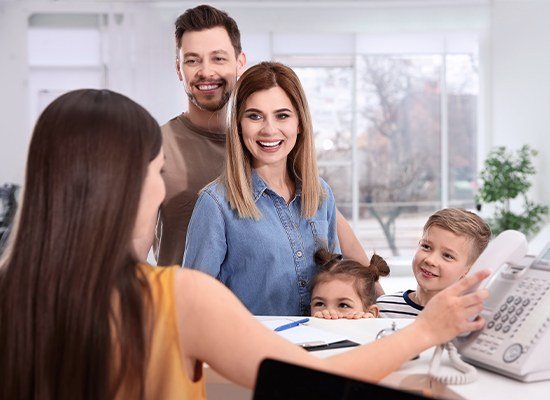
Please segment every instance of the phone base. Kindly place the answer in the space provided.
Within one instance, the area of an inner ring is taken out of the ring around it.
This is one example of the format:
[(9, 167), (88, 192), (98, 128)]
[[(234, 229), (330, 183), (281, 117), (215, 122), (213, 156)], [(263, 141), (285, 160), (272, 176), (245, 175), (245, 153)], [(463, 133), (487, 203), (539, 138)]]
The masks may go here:
[(532, 382), (536, 382), (550, 380), (550, 369), (532, 372), (525, 375), (517, 375), (508, 371), (489, 365), (474, 359), (470, 359), (469, 357), (462, 356), (463, 360), (469, 363), (489, 371), (498, 373), (500, 374), (519, 381), (527, 383)]

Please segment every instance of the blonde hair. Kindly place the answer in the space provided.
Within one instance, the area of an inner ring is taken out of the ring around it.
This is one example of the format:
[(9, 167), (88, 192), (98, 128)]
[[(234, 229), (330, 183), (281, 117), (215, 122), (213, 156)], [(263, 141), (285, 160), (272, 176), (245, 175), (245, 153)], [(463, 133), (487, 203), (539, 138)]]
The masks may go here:
[(469, 263), (472, 264), (479, 256), (487, 246), (491, 237), (491, 231), (489, 226), (482, 218), (475, 214), (466, 210), (458, 208), (446, 208), (438, 211), (429, 217), (423, 229), (424, 234), (432, 226), (437, 226), (453, 233), (457, 235), (464, 236), (472, 243), (472, 250), (468, 256)]
[(326, 194), (321, 185), (317, 169), (311, 118), (306, 96), (297, 76), (289, 67), (277, 62), (263, 62), (248, 69), (239, 79), (228, 103), (227, 141), (225, 169), (220, 179), (226, 188), (228, 200), (232, 209), (236, 210), (241, 218), (251, 218), (258, 219), (262, 216), (254, 201), (252, 190), (252, 156), (243, 142), (240, 121), (244, 113), (245, 104), (248, 98), (254, 93), (275, 87), (279, 87), (286, 93), (297, 113), (299, 122), (296, 144), (288, 156), (287, 166), (294, 179), (301, 183), (301, 213), (303, 217), (308, 218), (314, 216)]

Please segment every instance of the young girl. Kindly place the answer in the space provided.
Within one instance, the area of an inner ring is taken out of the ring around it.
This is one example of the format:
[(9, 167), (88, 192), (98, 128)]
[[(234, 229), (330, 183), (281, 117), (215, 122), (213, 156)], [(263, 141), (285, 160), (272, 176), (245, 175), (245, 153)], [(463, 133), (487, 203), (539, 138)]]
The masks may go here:
[(375, 254), (372, 256), (369, 268), (353, 260), (344, 260), (340, 254), (334, 254), (323, 248), (315, 252), (315, 261), (320, 269), (313, 281), (311, 307), (311, 315), (320, 318), (331, 319), (346, 318), (350, 319), (369, 318), (377, 318), (380, 310), (376, 304), (375, 284), (381, 276), (388, 276), (389, 268), (386, 262), (379, 256)]

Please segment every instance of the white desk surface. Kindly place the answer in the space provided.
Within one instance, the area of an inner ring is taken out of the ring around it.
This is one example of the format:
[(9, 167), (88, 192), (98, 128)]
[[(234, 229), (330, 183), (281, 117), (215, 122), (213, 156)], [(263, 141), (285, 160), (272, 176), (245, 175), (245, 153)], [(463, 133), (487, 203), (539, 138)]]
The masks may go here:
[[(550, 398), (550, 381), (530, 383), (523, 383), (477, 367), (478, 371), (478, 380), (474, 383), (463, 385), (451, 385), (447, 386), (438, 384), (432, 388), (434, 393), (442, 397), (450, 399), (465, 399), (472, 400), (497, 399), (501, 400), (534, 399)], [(392, 321), (396, 322), (397, 328), (405, 326), (413, 321), (409, 319), (380, 319), (342, 320), (327, 320), (311, 318), (308, 325), (345, 335), (351, 340), (362, 344), (374, 341), (377, 333), (382, 329), (391, 327)], [(429, 388), (429, 381), (427, 375), (430, 361), (433, 353), (433, 348), (422, 353), (419, 359), (407, 362), (397, 371), (391, 374), (379, 383), (406, 390), (421, 391)], [(205, 370), (208, 398), (214, 400), (218, 398), (231, 399), (251, 399), (251, 391), (236, 387), (207, 367)], [(349, 350), (351, 348), (338, 349), (312, 352), (311, 354), (322, 358)], [(445, 365), (446, 356), (441, 364)], [(257, 317), (263, 319), (270, 317)], [(232, 390), (228, 386), (233, 386)]]

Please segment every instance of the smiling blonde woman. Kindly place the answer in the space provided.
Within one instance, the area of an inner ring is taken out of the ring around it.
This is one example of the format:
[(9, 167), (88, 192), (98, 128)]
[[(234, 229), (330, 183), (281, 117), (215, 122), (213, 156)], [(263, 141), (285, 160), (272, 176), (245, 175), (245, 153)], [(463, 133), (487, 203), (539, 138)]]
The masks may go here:
[(329, 186), (319, 177), (316, 164), (312, 124), (305, 93), (296, 74), (288, 67), (276, 62), (264, 62), (247, 69), (238, 82), (229, 103), (226, 161), (225, 172), (218, 180), (203, 190), (194, 209), (187, 236), (183, 265), (203, 271), (217, 278), (233, 291), (252, 313), (264, 315), (309, 315), (310, 285), (315, 273), (314, 252), (324, 245), (339, 252), (339, 245), (336, 233), (336, 212), (334, 196)]

